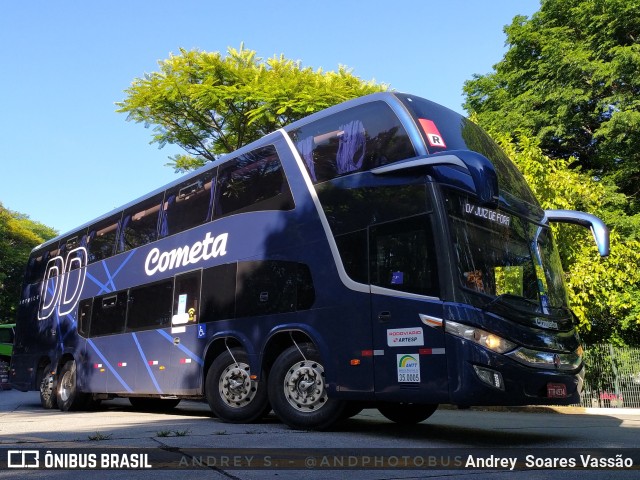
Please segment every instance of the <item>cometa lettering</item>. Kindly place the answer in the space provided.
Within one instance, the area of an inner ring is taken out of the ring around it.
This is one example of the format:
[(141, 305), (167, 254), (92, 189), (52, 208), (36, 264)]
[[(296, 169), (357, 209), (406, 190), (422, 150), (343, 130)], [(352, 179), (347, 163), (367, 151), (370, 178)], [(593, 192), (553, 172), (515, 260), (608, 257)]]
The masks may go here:
[(224, 233), (214, 237), (209, 231), (205, 237), (202, 241), (197, 241), (193, 245), (180, 247), (174, 249), (170, 251), (161, 252), (158, 248), (153, 248), (148, 254), (145, 261), (145, 271), (148, 276), (152, 276), (158, 272), (163, 272), (177, 268), (198, 263), (198, 262), (226, 255), (226, 249), (228, 233)]

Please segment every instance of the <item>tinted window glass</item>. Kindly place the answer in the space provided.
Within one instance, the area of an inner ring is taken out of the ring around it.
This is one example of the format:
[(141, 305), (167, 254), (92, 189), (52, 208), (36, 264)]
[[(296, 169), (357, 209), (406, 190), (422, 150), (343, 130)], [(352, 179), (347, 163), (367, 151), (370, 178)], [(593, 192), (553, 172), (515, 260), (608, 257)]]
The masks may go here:
[(160, 194), (137, 205), (124, 211), (119, 239), (118, 252), (125, 251), (145, 245), (157, 239), (158, 219), (163, 195)]
[(14, 339), (13, 328), (0, 328), (0, 343), (5, 343), (12, 344)]
[(362, 230), (351, 233), (335, 236), (336, 242), (345, 270), (349, 277), (355, 281), (362, 283), (369, 283), (368, 278), (368, 245), (367, 230)]
[(311, 274), (309, 267), (307, 265), (298, 263), (297, 266), (297, 276), (296, 280), (297, 284), (297, 299), (296, 306), (297, 310), (306, 310), (311, 308), (315, 301), (315, 291)]
[(78, 311), (78, 325), (77, 329), (79, 334), (83, 337), (88, 337), (90, 329), (91, 312), (93, 299), (89, 299), (80, 301)]
[(410, 185), (399, 185), (380, 187), (354, 188), (338, 188), (328, 182), (318, 188), (318, 195), (334, 235), (338, 235), (356, 230), (362, 229), (372, 225), (427, 212), (432, 209), (426, 193), (426, 188), (424, 184)]
[(429, 219), (425, 215), (410, 219), (387, 223), (370, 229), (371, 283), (386, 288), (424, 295), (438, 296), (439, 292), (435, 249)]
[(206, 322), (227, 319), (235, 318), (235, 305), (236, 275), (237, 267), (236, 263), (232, 263), (209, 268), (203, 271), (202, 282), (202, 318), (201, 322)]
[(292, 312), (298, 310), (311, 308), (315, 298), (315, 294), (310, 272), (307, 266), (292, 262), (278, 261), (253, 261), (238, 263), (236, 316), (253, 316)]
[(121, 214), (119, 213), (95, 224), (88, 228), (87, 245), (89, 264), (109, 257), (113, 254), (115, 246)]
[(241, 317), (290, 312), (295, 311), (296, 305), (296, 297), (295, 264), (286, 262), (268, 261), (239, 262), (238, 269), (237, 294), (237, 315)]
[(27, 267), (25, 278), (25, 283), (30, 284), (41, 281), (44, 277), (45, 270), (50, 259), (58, 255), (59, 251), (56, 245), (45, 248), (35, 252), (30, 256)]
[(219, 217), (235, 213), (268, 210), (288, 210), (294, 208), (293, 199), (277, 153), (275, 147), (268, 146), (249, 153), (232, 160), (219, 167), (216, 197), (215, 216)]
[(197, 226), (211, 220), (214, 188), (214, 172), (207, 172), (193, 179), (182, 183), (166, 192), (162, 210), (160, 232), (161, 237), (172, 235)]
[(170, 323), (171, 314), (172, 292), (173, 282), (169, 280), (137, 288), (134, 288), (129, 291), (129, 303), (127, 315), (126, 331), (134, 331), (167, 327)]
[(197, 322), (199, 318), (200, 298), (200, 288), (201, 270), (181, 274), (175, 278), (175, 285), (173, 301), (173, 311), (172, 324), (177, 325)]
[(85, 266), (88, 262), (86, 253), (87, 239), (86, 231), (79, 232), (65, 239), (60, 242), (60, 255), (65, 262), (65, 271), (71, 271)]
[(368, 170), (386, 164), (415, 156), (415, 151), (403, 127), (394, 113), (386, 103), (379, 101), (355, 107), (312, 122), (291, 132), (292, 137), (314, 183), (320, 182), (351, 173)]
[(124, 292), (114, 293), (95, 298), (93, 304), (90, 329), (90, 337), (110, 334), (123, 333), (125, 329), (125, 325), (127, 301), (127, 291)]

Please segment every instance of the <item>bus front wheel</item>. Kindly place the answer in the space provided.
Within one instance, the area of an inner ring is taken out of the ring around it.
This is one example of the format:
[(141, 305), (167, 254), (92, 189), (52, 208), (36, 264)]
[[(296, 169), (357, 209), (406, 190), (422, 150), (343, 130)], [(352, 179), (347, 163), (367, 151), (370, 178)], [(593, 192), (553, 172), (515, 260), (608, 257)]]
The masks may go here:
[(298, 346), (294, 345), (283, 352), (276, 360), (270, 372), (268, 382), (269, 398), (274, 411), (280, 420), (292, 428), (303, 429), (323, 430), (328, 428), (340, 419), (345, 408), (345, 402), (328, 397), (323, 364), (316, 349), (312, 344), (306, 343)]
[(391, 403), (379, 405), (378, 408), (379, 412), (388, 419), (396, 423), (403, 425), (411, 425), (419, 423), (427, 419), (437, 410), (438, 404), (420, 404), (400, 403), (396, 404)]
[(250, 368), (248, 362), (248, 356), (244, 350), (235, 348), (230, 351), (225, 351), (215, 359), (208, 371), (206, 378), (206, 397), (211, 409), (215, 416), (224, 421), (232, 423), (250, 423), (258, 420), (267, 414), (271, 408), (269, 404), (263, 373), (259, 381), (251, 379)]

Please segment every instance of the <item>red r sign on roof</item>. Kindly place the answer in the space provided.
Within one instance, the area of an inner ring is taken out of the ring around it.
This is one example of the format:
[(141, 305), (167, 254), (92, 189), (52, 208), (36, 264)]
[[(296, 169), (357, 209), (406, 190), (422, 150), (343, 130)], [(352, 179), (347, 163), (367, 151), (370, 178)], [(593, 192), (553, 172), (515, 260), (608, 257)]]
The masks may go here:
[(425, 119), (420, 118), (419, 122), (423, 129), (426, 135), (429, 145), (432, 147), (446, 148), (446, 145), (437, 127), (433, 121)]

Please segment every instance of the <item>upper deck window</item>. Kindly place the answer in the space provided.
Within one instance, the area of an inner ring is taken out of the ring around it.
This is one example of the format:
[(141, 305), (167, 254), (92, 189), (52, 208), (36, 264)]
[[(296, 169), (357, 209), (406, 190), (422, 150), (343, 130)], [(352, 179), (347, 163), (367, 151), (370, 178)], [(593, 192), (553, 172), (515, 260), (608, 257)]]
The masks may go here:
[(416, 156), (415, 151), (404, 128), (392, 110), (385, 102), (378, 101), (351, 108), (309, 123), (291, 132), (292, 137), (314, 184), (352, 173), (369, 170), (376, 167)]
[(244, 213), (253, 211), (276, 210), (289, 210), (294, 208), (292, 195), (279, 158), (274, 146), (270, 145), (240, 156), (225, 163), (219, 167), (218, 179), (216, 189), (215, 218), (217, 218), (235, 213)]
[(215, 171), (208, 171), (195, 178), (190, 179), (166, 191), (161, 213), (160, 237), (164, 237), (175, 234), (200, 225), (210, 220), (212, 216), (214, 176)]
[(87, 240), (88, 262), (91, 263), (110, 257), (113, 253), (116, 242), (116, 237), (121, 217), (121, 212), (91, 226), (88, 230)]
[(119, 235), (118, 252), (122, 252), (145, 245), (157, 239), (158, 221), (163, 195), (160, 194), (124, 211)]

